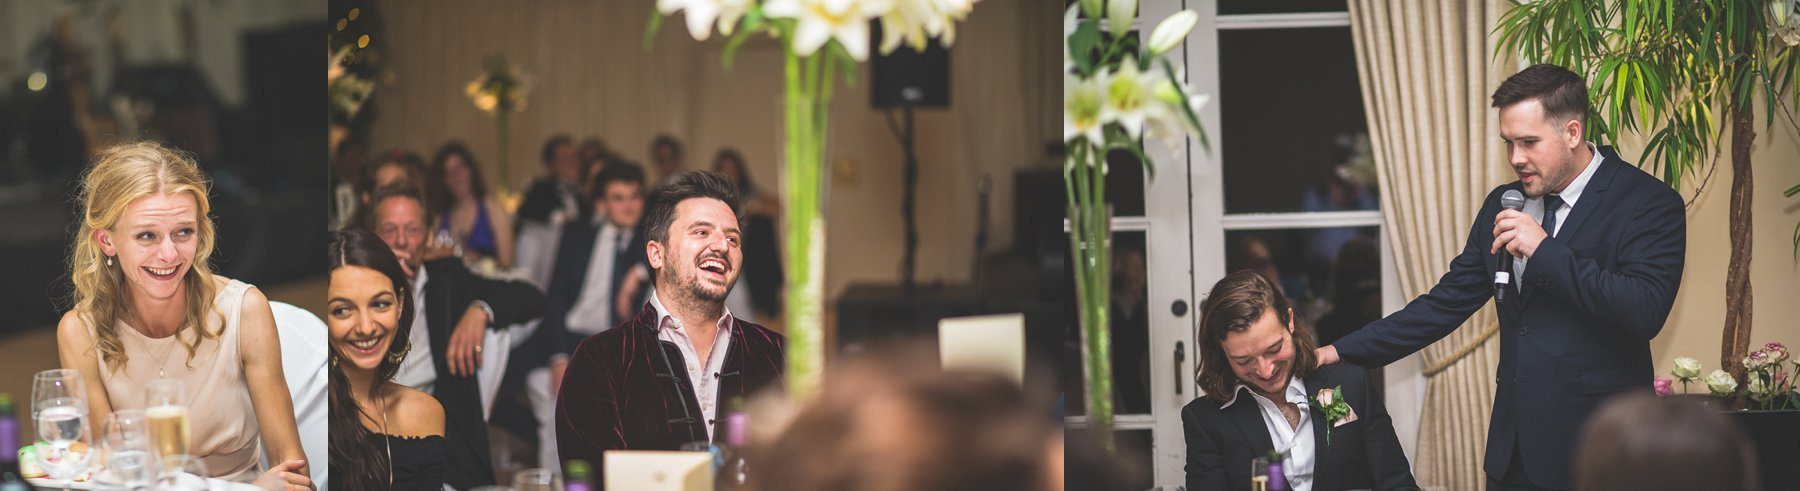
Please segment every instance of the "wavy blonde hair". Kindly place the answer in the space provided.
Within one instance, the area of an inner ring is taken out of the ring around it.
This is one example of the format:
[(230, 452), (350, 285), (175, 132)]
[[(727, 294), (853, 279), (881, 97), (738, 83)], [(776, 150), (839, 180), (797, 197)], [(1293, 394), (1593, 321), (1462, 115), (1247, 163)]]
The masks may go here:
[[(193, 159), (185, 152), (154, 142), (137, 142), (116, 145), (101, 150), (83, 175), (77, 200), (82, 206), (81, 224), (72, 246), (68, 263), (74, 288), (74, 311), (96, 334), (95, 344), (102, 358), (116, 370), (129, 360), (117, 333), (118, 323), (128, 310), (126, 279), (120, 266), (107, 266), (105, 255), (95, 237), (95, 231), (114, 228), (132, 201), (148, 196), (189, 194), (196, 202), (197, 242), (195, 256), (183, 281), (186, 291), (186, 314), (175, 335), (187, 352), (187, 362), (191, 363), (202, 340), (218, 338), (219, 333), (205, 328), (207, 314), (223, 316), (214, 307), (215, 286), (210, 261), (215, 243), (214, 225), (209, 214), (209, 184)], [(190, 338), (181, 338), (184, 331), (195, 332)]]

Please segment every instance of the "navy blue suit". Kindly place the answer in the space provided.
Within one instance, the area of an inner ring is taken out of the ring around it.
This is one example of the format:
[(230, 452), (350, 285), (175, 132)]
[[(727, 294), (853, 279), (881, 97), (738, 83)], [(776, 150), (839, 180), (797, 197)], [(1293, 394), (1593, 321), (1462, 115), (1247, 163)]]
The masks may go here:
[[(1498, 305), (1500, 357), (1484, 467), (1490, 478), (1500, 479), (1519, 455), (1525, 476), (1537, 487), (1569, 488), (1573, 453), (1583, 425), (1601, 402), (1615, 393), (1652, 390), (1653, 367), (1649, 342), (1665, 324), (1679, 286), (1685, 254), (1685, 216), (1683, 198), (1666, 184), (1620, 159), (1611, 147), (1599, 147), (1603, 159), (1555, 237), (1543, 239), (1521, 275), (1522, 294), (1510, 294)], [(1492, 190), (1474, 221), (1465, 247), (1434, 287), (1401, 310), (1348, 335), (1334, 344), (1343, 361), (1367, 367), (1384, 366), (1445, 337), (1491, 299), (1496, 255), (1489, 253), (1502, 192), (1522, 187), (1517, 181)]]
[[(1366, 370), (1344, 366), (1325, 366), (1304, 378), (1305, 391), (1311, 398), (1324, 388), (1341, 388), (1339, 395), (1355, 412), (1357, 420), (1334, 427), (1318, 407), (1310, 408), (1315, 456), (1312, 490), (1363, 489), (1388, 490), (1418, 489), (1383, 402), (1371, 392)], [(1252, 458), (1266, 455), (1274, 446), (1259, 406), (1247, 388), (1239, 388), (1238, 400), (1221, 409), (1222, 402), (1205, 397), (1197, 398), (1184, 407), (1182, 414), (1187, 457), (1186, 484), (1188, 490), (1250, 490), (1250, 463)]]

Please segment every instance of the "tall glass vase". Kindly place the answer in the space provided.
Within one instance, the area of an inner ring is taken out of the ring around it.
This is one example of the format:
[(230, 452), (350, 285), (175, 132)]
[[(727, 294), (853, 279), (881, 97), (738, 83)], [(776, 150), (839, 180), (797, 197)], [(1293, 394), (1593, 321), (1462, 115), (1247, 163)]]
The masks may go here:
[(784, 125), (786, 133), (783, 181), (785, 225), (782, 240), (787, 259), (785, 264), (788, 284), (785, 291), (786, 331), (786, 386), (793, 401), (804, 401), (818, 389), (824, 356), (822, 329), (823, 313), (823, 275), (825, 252), (824, 185), (825, 153), (832, 81), (832, 63), (826, 63), (827, 54), (821, 53), (801, 58), (788, 47), (784, 60)]
[(1069, 238), (1073, 260), (1079, 315), (1086, 411), (1089, 419), (1089, 431), (1109, 453), (1114, 449), (1112, 372), (1110, 362), (1110, 317), (1108, 311), (1110, 303), (1110, 217), (1105, 205), (1105, 151), (1085, 142), (1072, 143), (1065, 167), (1065, 186), (1070, 224)]

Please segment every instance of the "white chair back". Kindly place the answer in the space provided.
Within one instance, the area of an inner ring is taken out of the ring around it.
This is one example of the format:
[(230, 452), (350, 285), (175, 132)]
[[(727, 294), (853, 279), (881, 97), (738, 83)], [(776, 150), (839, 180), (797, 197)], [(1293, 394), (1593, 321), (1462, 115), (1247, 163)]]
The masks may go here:
[(289, 304), (271, 301), (270, 305), (277, 328), (281, 346), (284, 375), (293, 400), (297, 426), (302, 445), (316, 489), (327, 489), (329, 405), (328, 387), (329, 331), (325, 323), (312, 313)]

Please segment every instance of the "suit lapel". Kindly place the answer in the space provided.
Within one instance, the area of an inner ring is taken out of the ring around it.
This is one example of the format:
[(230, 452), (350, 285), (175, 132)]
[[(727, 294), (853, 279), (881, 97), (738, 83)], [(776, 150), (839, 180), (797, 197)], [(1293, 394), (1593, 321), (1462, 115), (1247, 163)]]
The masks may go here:
[[(1570, 211), (1569, 216), (1559, 227), (1563, 232), (1557, 234), (1555, 239), (1566, 245), (1574, 244), (1575, 240), (1583, 235), (1582, 224), (1599, 209), (1605, 206), (1606, 191), (1619, 165), (1626, 165), (1618, 157), (1612, 147), (1596, 147), (1602, 158), (1594, 174), (1584, 188), (1578, 201)], [(1528, 301), (1535, 289), (1527, 283), (1521, 296), (1521, 301)]]
[[(1327, 433), (1331, 428), (1331, 423), (1327, 421), (1324, 412), (1314, 404), (1309, 404), (1315, 451), (1312, 489), (1334, 489), (1326, 479), (1333, 477), (1328, 471), (1331, 467), (1335, 453), (1327, 442)], [(1316, 371), (1303, 380), (1305, 387), (1303, 393), (1308, 394), (1309, 399), (1322, 388), (1333, 388), (1337, 386), (1324, 371)]]
[[(1229, 407), (1226, 411), (1241, 431), (1246, 441), (1250, 444), (1252, 457), (1265, 456), (1273, 447), (1272, 441), (1256, 401), (1248, 399), (1255, 396), (1247, 394), (1237, 394), (1238, 400)], [(1248, 389), (1238, 389), (1246, 393)]]

